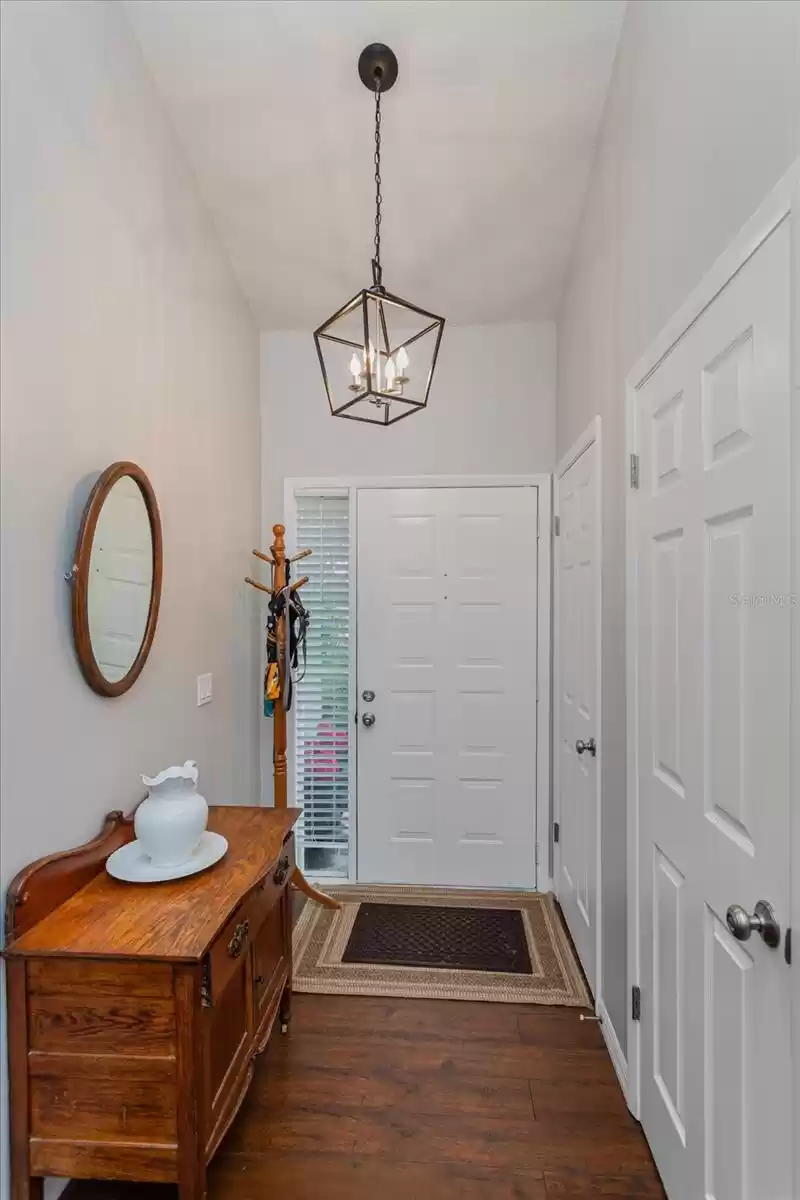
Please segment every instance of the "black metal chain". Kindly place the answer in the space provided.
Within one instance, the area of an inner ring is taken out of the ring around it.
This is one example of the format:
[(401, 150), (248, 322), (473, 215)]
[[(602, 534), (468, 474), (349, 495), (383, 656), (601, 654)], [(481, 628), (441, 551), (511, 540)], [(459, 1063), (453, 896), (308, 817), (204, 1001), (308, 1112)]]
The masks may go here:
[(375, 112), (375, 151), (374, 155), (376, 195), (375, 232), (374, 236), (375, 254), (372, 261), (373, 285), (380, 288), (382, 284), (382, 270), (380, 258), (381, 240), (382, 201), (381, 180), (381, 84), (380, 77), (376, 75), (375, 86), (376, 101)]

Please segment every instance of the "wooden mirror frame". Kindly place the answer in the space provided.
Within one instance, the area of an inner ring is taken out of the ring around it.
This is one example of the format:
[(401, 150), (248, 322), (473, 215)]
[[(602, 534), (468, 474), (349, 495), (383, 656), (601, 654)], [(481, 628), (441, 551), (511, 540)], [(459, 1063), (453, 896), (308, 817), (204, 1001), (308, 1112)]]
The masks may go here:
[[(156, 629), (161, 598), (163, 559), (161, 520), (154, 490), (144, 471), (133, 462), (121, 461), (112, 464), (102, 473), (92, 489), (84, 511), (78, 536), (73, 567), (68, 577), (72, 584), (72, 625), (75, 648), (80, 667), (86, 681), (95, 692), (106, 697), (117, 697), (130, 689), (140, 674), (149, 655)], [(150, 523), (153, 563), (153, 569), (149, 609), (144, 635), (135, 659), (125, 676), (117, 681), (108, 680), (102, 673), (95, 657), (91, 641), (88, 613), (88, 595), (91, 555), (97, 523), (103, 506), (113, 486), (125, 476), (135, 480), (142, 494)]]

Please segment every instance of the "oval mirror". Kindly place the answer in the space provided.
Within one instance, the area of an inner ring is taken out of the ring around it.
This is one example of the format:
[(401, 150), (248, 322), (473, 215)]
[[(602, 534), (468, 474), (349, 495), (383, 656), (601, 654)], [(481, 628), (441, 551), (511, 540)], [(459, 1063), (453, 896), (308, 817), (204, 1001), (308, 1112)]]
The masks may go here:
[(86, 681), (98, 694), (116, 697), (129, 689), (141, 672), (150, 650), (157, 622), (161, 591), (162, 559), (161, 523), (155, 495), (146, 474), (132, 462), (118, 462), (106, 469), (95, 484), (83, 514), (71, 576), (73, 633), (78, 660)]

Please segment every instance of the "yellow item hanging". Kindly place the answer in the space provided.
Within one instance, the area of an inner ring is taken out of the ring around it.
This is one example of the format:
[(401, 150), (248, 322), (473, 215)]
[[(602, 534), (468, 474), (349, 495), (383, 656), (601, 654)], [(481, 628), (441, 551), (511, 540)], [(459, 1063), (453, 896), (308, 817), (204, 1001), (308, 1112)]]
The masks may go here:
[(279, 672), (277, 663), (269, 663), (267, 670), (265, 685), (265, 698), (270, 701), (276, 701), (280, 696), (280, 683)]

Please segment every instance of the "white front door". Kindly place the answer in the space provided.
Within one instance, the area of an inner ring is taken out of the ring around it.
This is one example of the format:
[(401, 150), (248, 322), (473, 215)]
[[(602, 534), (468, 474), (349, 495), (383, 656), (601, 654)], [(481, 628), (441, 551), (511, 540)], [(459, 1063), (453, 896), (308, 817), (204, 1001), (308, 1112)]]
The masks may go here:
[(358, 878), (362, 881), (474, 887), (531, 888), (535, 885), (537, 614), (537, 488), (361, 489), (358, 499), (358, 807)]
[(556, 480), (556, 509), (559, 520), (559, 534), (556, 544), (556, 666), (556, 816), (559, 840), (554, 844), (556, 893), (591, 989), (597, 994), (599, 763), (598, 681), (599, 575), (599, 479), (597, 442), (593, 433), (581, 453)]
[[(785, 959), (785, 931), (790, 911), (790, 321), (789, 222), (784, 220), (693, 323), (636, 393), (635, 437), (640, 459), (640, 490), (631, 503), (636, 535), (636, 651), (638, 751), (641, 1011), (641, 1119), (669, 1196), (675, 1200), (787, 1200), (791, 1193), (792, 1146), (799, 1133), (792, 1117), (789, 967)], [(782, 935), (774, 948), (756, 931), (740, 941), (728, 925), (755, 912), (759, 900), (772, 904)]]

